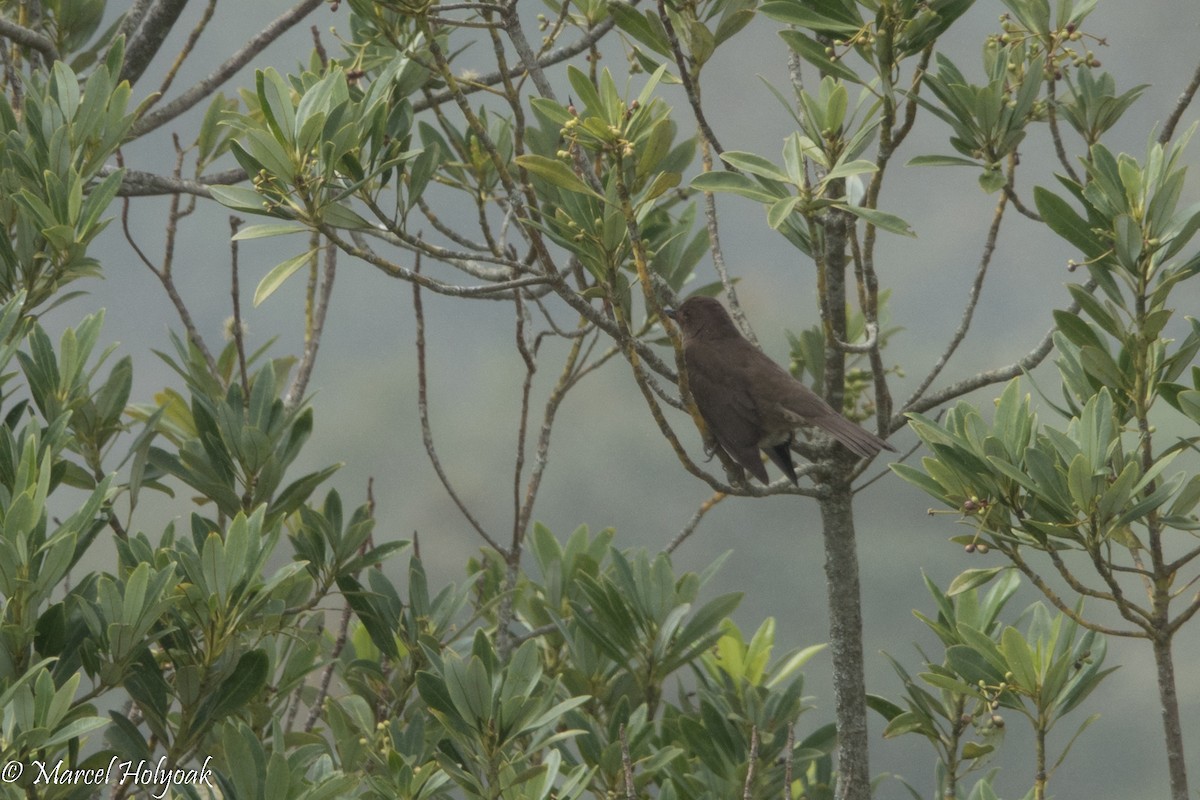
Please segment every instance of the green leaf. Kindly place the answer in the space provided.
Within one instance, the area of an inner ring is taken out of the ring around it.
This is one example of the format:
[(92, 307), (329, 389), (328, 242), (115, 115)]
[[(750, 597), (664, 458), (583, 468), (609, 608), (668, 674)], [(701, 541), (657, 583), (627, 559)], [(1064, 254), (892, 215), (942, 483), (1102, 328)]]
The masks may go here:
[(642, 202), (648, 202), (660, 196), (676, 186), (678, 186), (681, 180), (681, 174), (674, 172), (662, 172), (657, 175), (651, 184), (647, 189), (642, 199)]
[(604, 107), (599, 94), (588, 75), (573, 65), (569, 65), (567, 70), (568, 74), (568, 79), (576, 95), (582, 103), (586, 112), (600, 118), (604, 118)]
[(1034, 659), (1034, 654), (1027, 641), (1016, 628), (1009, 626), (1004, 629), (1001, 636), (1000, 647), (1009, 668), (1013, 675), (1013, 680), (1024, 693), (1033, 696), (1038, 692), (1038, 672)]
[(519, 166), (542, 178), (553, 185), (570, 192), (584, 194), (600, 200), (605, 199), (585, 183), (571, 168), (561, 161), (537, 155), (522, 155), (515, 158)]
[(875, 209), (858, 206), (847, 203), (832, 203), (833, 206), (849, 212), (880, 229), (906, 236), (915, 237), (916, 233), (911, 229), (909, 224), (901, 218), (895, 215)]
[(779, 200), (771, 205), (768, 211), (768, 224), (773, 230), (777, 230), (785, 223), (787, 219), (795, 210), (799, 206), (804, 202), (804, 198), (797, 196), (793, 196)]
[(989, 582), (998, 575), (1007, 570), (1014, 568), (1010, 565), (996, 567), (972, 569), (966, 570), (954, 578), (946, 592), (946, 596), (954, 596), (983, 585)]
[(269, 213), (266, 208), (266, 202), (262, 195), (251, 189), (234, 186), (209, 186), (208, 190), (213, 199), (225, 206), (231, 208), (249, 213), (264, 215)]
[(989, 194), (993, 194), (1001, 189), (1005, 186), (1007, 180), (1003, 172), (999, 168), (985, 167), (978, 177), (978, 181), (982, 189)]
[(763, 203), (772, 203), (787, 195), (783, 190), (775, 194), (765, 188), (762, 184), (745, 175), (726, 171), (711, 171), (700, 174), (693, 179), (691, 184), (694, 188), (707, 192), (725, 192), (739, 195)]
[[(894, 738), (901, 735), (914, 732), (924, 733), (928, 726), (928, 721), (923, 716), (911, 711), (907, 711), (890, 718), (883, 732), (883, 738)], [(872, 696), (868, 696), (868, 706), (872, 705)]]
[(1093, 232), (1090, 224), (1076, 213), (1066, 201), (1041, 186), (1034, 188), (1034, 199), (1039, 213), (1053, 231), (1076, 247), (1090, 260), (1103, 253), (1106, 248)]
[(990, 662), (985, 655), (968, 645), (952, 645), (946, 649), (946, 658), (949, 665), (957, 673), (969, 684), (973, 685), (982, 680), (991, 685), (998, 685), (1003, 679), (1003, 672)]
[(793, 51), (824, 72), (834, 77), (857, 84), (864, 83), (857, 74), (840, 60), (832, 58), (827, 54), (824, 46), (810, 37), (796, 30), (783, 30), (778, 33)]
[(272, 294), (293, 274), (302, 267), (310, 262), (315, 255), (315, 250), (310, 250), (285, 261), (272, 268), (260, 282), (256, 288), (254, 296), (254, 305), (258, 306)]
[(279, 236), (288, 234), (309, 232), (308, 228), (291, 223), (268, 223), (249, 226), (240, 230), (232, 237), (234, 241), (242, 241)]
[(665, 29), (657, 15), (648, 10), (643, 14), (623, 0), (610, 0), (606, 7), (618, 28), (661, 55), (670, 57), (671, 53)]
[(877, 695), (867, 694), (866, 699), (867, 706), (878, 713), (886, 720), (890, 722), (905, 712), (901, 707), (884, 697)]
[(975, 760), (994, 751), (995, 747), (989, 744), (983, 745), (973, 742), (968, 742), (963, 745), (962, 752), (963, 758)]
[(737, 151), (727, 151), (721, 154), (721, 159), (727, 163), (743, 171), (781, 183), (789, 183), (791, 179), (771, 161), (761, 156), (751, 152)]
[(924, 155), (914, 157), (907, 162), (906, 166), (966, 166), (978, 168), (980, 164), (978, 161), (962, 157), (938, 155)]
[(209, 723), (218, 721), (225, 716), (240, 710), (266, 686), (269, 668), (269, 658), (264, 650), (256, 649), (243, 654), (231, 673), (222, 683), (214, 695), (207, 715)]
[(863, 21), (857, 12), (857, 5), (852, 3), (815, 3), (778, 0), (769, 0), (762, 5), (761, 10), (764, 15), (783, 23), (807, 28), (823, 34), (854, 34), (860, 31), (863, 25)]
[(823, 181), (827, 181), (859, 174), (874, 172), (878, 171), (878, 167), (875, 163), (865, 160), (855, 160), (836, 164), (833, 169), (826, 174)]
[(264, 71), (260, 70), (256, 74), (256, 88), (262, 111), (275, 138), (282, 144), (293, 144), (295, 139), (295, 110), (291, 98), (291, 88), (275, 69), (269, 68)]
[(361, 230), (371, 227), (369, 223), (353, 210), (341, 203), (333, 202), (321, 207), (319, 213), (321, 221), (338, 228), (350, 230)]

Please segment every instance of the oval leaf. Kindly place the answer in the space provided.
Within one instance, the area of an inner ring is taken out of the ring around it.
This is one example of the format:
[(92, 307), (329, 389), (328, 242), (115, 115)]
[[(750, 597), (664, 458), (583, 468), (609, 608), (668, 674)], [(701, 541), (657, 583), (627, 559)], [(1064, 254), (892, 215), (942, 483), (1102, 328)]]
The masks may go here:
[(254, 298), (254, 305), (258, 306), (283, 284), (290, 276), (307, 263), (313, 256), (315, 251), (310, 250), (276, 265), (261, 281), (256, 288)]

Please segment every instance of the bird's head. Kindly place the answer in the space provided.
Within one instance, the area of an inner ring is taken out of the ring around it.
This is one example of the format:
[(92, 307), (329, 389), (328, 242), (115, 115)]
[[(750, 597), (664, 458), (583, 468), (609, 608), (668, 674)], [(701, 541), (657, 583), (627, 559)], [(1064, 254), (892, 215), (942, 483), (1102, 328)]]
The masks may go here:
[(689, 298), (676, 308), (665, 308), (664, 313), (678, 324), (685, 339), (711, 339), (742, 336), (722, 304), (715, 298), (697, 295)]

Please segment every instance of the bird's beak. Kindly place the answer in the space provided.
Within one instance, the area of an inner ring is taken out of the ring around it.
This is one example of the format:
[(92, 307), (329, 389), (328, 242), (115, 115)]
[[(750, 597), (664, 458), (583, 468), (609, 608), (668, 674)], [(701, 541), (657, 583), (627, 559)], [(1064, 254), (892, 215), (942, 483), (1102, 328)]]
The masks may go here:
[(675, 321), (677, 313), (673, 307), (664, 307), (662, 310), (664, 315)]

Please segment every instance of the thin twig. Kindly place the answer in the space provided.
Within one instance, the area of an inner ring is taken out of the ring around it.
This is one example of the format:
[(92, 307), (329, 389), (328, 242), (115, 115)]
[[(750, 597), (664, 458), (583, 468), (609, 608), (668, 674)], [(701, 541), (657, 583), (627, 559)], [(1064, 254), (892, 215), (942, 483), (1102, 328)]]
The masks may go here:
[(1149, 638), (1146, 632), (1139, 630), (1123, 630), (1097, 624), (1085, 618), (1073, 607), (1065, 602), (1043, 578), (1040, 574), (1031, 568), (1015, 547), (999, 545), (1001, 551), (1035, 587), (1039, 589), (1051, 604), (1073, 621), (1088, 629), (1110, 636), (1130, 638)]
[[(327, 241), (324, 251), (324, 269), (315, 303), (310, 315), (311, 321), (306, 330), (304, 352), (299, 365), (296, 376), (285, 398), (285, 405), (290, 408), (294, 407), (302, 401), (314, 367), (330, 302), (336, 271), (337, 249), (332, 242)], [(309, 292), (309, 305), (313, 303), (313, 293)]]
[[(320, 231), (346, 253), (367, 262), (391, 277), (399, 278), (439, 294), (460, 297), (475, 297), (495, 299), (511, 299), (506, 293), (522, 287), (536, 286), (553, 282), (553, 277), (536, 275), (513, 279), (480, 286), (467, 286), (448, 284), (430, 278), (413, 270), (409, 270), (381, 257), (369, 248), (356, 245), (346, 240), (332, 226), (322, 225)], [(414, 252), (422, 253), (447, 262), (458, 260), (456, 256), (444, 257), (448, 251), (432, 246), (425, 249), (416, 248)]]
[[(662, 23), (687, 97), (692, 109), (702, 136), (710, 144), (719, 157), (724, 151), (705, 116), (700, 99), (699, 90), (690, 71), (687, 61), (664, 0), (657, 0), (658, 16)], [(722, 161), (722, 166), (728, 171), (741, 172), (734, 167)]]
[(1190, 562), (1200, 555), (1200, 547), (1195, 547), (1179, 557), (1165, 566), (1165, 574), (1171, 574), (1176, 573)]
[(706, 514), (727, 497), (725, 493), (719, 491), (713, 493), (710, 497), (703, 501), (683, 528), (663, 550), (669, 554), (674, 552), (676, 548), (692, 535)]
[[(188, 341), (199, 349), (212, 376), (219, 374), (215, 360), (198, 330), (188, 308), (179, 294), (172, 277), (170, 255), (165, 256), (161, 269), (149, 259), (133, 237), (129, 224), (130, 214), (130, 198), (124, 198), (122, 208), (122, 227), (126, 240), (140, 260), (159, 280), (178, 314), (187, 334)], [(166, 234), (167, 240), (166, 251), (169, 255), (173, 250), (173, 241), (177, 226), (179, 199), (177, 195), (172, 197), (169, 208)], [(176, 173), (181, 169), (182, 153), (177, 154)], [(123, 156), (119, 150), (117, 156), (118, 165), (123, 164)]]
[(941, 355), (913, 393), (904, 404), (903, 408), (910, 408), (927, 390), (942, 371), (961, 343), (965, 338), (972, 322), (974, 313), (981, 295), (982, 288), (995, 250), (1007, 200), (1007, 194), (1001, 194), (996, 206), (976, 272), (957, 328)]
[[(614, 19), (609, 17), (586, 34), (579, 41), (556, 50), (542, 57), (527, 61), (522, 57), (525, 68), (514, 73), (513, 77), (528, 74), (535, 77), (535, 85), (537, 85), (536, 75), (545, 67), (553, 65), (569, 59), (590, 48), (612, 29), (615, 23)], [(473, 79), (470, 84), (462, 86), (457, 90), (463, 95), (468, 95), (499, 83), (503, 77), (498, 70)], [(419, 112), (441, 104), (453, 99), (455, 92), (448, 90), (436, 95), (430, 95), (424, 99), (413, 104), (414, 112)], [(553, 99), (553, 92), (547, 93), (544, 87), (539, 86), (539, 92), (542, 96)], [(549, 88), (549, 82), (543, 79), (545, 86)], [(515, 12), (510, 18), (517, 18)]]
[[(524, 262), (501, 252), (496, 252), (491, 243), (471, 247), (475, 252), (455, 251), (433, 245), (423, 239), (409, 233), (385, 215), (371, 199), (363, 197), (363, 202), (380, 221), (381, 227), (352, 232), (351, 237), (360, 246), (369, 249), (362, 241), (362, 235), (369, 235), (401, 248), (416, 252), (420, 251), (475, 277), (489, 281), (500, 281), (513, 278), (519, 274), (538, 274)], [(494, 264), (494, 267), (485, 267), (481, 264)]]
[(619, 737), (622, 760), (622, 767), (624, 779), (626, 800), (636, 800), (636, 794), (632, 762), (627, 737), (625, 724), (621, 723), (619, 730)]
[(559, 630), (558, 623), (548, 623), (548, 624), (531, 629), (523, 633), (512, 636), (511, 642), (513, 646), (518, 646), (526, 641), (546, 636)]
[(1197, 594), (1183, 612), (1177, 615), (1175, 619), (1171, 621), (1167, 627), (1166, 635), (1173, 636), (1184, 625), (1200, 611), (1200, 594)]
[[(552, 275), (556, 270), (554, 260), (543, 238), (530, 222), (536, 224), (539, 218), (536, 194), (527, 181), (519, 184), (514, 180), (509, 161), (501, 155), (492, 138), (491, 132), (468, 102), (450, 68), (449, 60), (437, 39), (426, 29), (428, 50), (437, 65), (437, 71), (450, 89), (455, 103), (490, 161), (505, 192), (510, 211), (520, 223), (518, 227), (533, 249), (543, 274)], [(529, 64), (533, 59), (532, 52), (525, 41), (518, 17), (513, 9), (508, 12), (507, 31), (522, 58)], [(549, 86), (539, 68), (530, 72), (544, 97)], [(511, 87), (506, 75), (505, 85)]]
[(250, 390), (245, 350), (245, 331), (242, 318), (241, 309), (239, 271), (239, 243), (235, 237), (243, 221), (235, 216), (229, 216), (231, 235), (230, 245), (231, 251), (231, 291), (233, 322), (231, 335), (235, 344), (238, 360), (240, 382), (243, 392), (244, 403), (249, 404)]
[(1014, 208), (1025, 217), (1035, 222), (1040, 223), (1044, 221), (1039, 213), (1025, 205), (1017, 193), (1011, 178), (1007, 181), (1002, 190), (1005, 197), (1012, 203)]
[(784, 761), (784, 800), (793, 800), (792, 786), (793, 778), (793, 761), (794, 757), (793, 753), (795, 746), (795, 737), (794, 724), (788, 724)]
[[(1048, 122), (1052, 140), (1057, 158), (1071, 180), (1078, 184), (1082, 183), (1067, 155), (1058, 124), (1057, 119), (1057, 106), (1056, 91), (1057, 81), (1052, 73), (1046, 80), (1047, 90), (1047, 100), (1046, 105)], [(1014, 194), (1014, 206), (1023, 214), (1029, 216), (1016, 199)], [(1036, 221), (1041, 221), (1039, 216)]]
[[(179, 70), (189, 56), (213, 17), (218, 0), (209, 0), (200, 19), (194, 27), (169, 68), (158, 90), (158, 98), (164, 96), (172, 84)], [(156, 102), (157, 98), (153, 98), (152, 102)]]
[[(853, 492), (857, 494), (865, 490), (884, 477), (893, 473), (890, 465), (885, 465), (880, 471), (870, 478), (854, 486)], [(901, 463), (905, 462), (909, 459), (923, 446), (923, 442), (917, 441), (891, 463)]]
[[(744, 336), (755, 345), (759, 345), (756, 335), (739, 302), (735, 284), (730, 275), (725, 262), (719, 234), (718, 218), (714, 193), (706, 191), (704, 195), (704, 206), (705, 222), (709, 240), (709, 248), (715, 270), (721, 282), (729, 302), (730, 311)], [(713, 161), (709, 142), (705, 139), (701, 140), (701, 150), (703, 169), (707, 173), (713, 171)]]
[(1107, 567), (1098, 549), (1089, 547), (1085, 548), (1093, 563), (1095, 570), (1109, 587), (1112, 594), (1110, 601), (1125, 619), (1149, 632), (1155, 627), (1155, 619), (1152, 612), (1148, 612), (1126, 598), (1123, 590), (1113, 574)]
[(442, 222), (439, 217), (428, 204), (423, 196), (417, 198), (417, 205), (422, 214), (431, 224), (436, 231), (460, 246), (482, 253), (490, 253), (491, 249), (486, 245), (474, 242), (459, 232)]
[[(1053, 337), (1058, 328), (1051, 326), (1034, 348), (1021, 358), (1009, 365), (982, 372), (951, 385), (931, 395), (915, 399), (901, 410), (901, 415), (906, 412), (922, 412), (986, 386), (1006, 381), (1030, 371), (1039, 365), (1053, 349)], [(1089, 293), (1095, 289), (1096, 283), (1093, 279), (1085, 283), (1085, 288)], [(1068, 307), (1068, 313), (1076, 313), (1079, 309), (1078, 302), (1072, 302)], [(903, 418), (893, 419), (893, 424), (897, 427), (903, 423)]]
[(753, 785), (759, 753), (759, 738), (757, 724), (751, 726), (751, 734), (750, 749), (747, 768), (747, 773), (745, 779), (743, 793), (743, 800), (753, 800)]
[(471, 20), (454, 20), (439, 16), (430, 14), (425, 16), (426, 20), (435, 25), (453, 28), (465, 28), (495, 30), (499, 27), (498, 23), (490, 22), (483, 22)]
[(343, 608), (339, 623), (337, 636), (327, 664), (322, 673), (317, 695), (310, 707), (309, 713), (304, 725), (304, 733), (311, 733), (324, 710), (324, 702), (327, 697), (333, 674), (338, 665), (340, 656), (348, 640), (348, 630), (352, 615), (350, 604), (347, 599)]
[[(450, 497), (468, 522), (490, 547), (502, 554), (507, 551), (483, 528), (460, 498), (450, 482), (441, 464), (434, 445), (428, 410), (425, 332), (425, 325), (421, 295), (421, 282), (412, 282), (414, 315), (416, 327), (416, 342), (418, 369), (418, 407), (424, 447), (438, 477)], [(419, 274), (420, 262), (419, 256), (415, 268), (416, 274)]]
[(521, 495), (521, 483), (524, 470), (528, 424), (533, 380), (537, 370), (536, 352), (539, 336), (531, 349), (526, 337), (526, 313), (521, 292), (514, 292), (516, 347), (525, 366), (525, 374), (522, 383), (520, 409), (518, 419), (516, 452), (513, 471), (513, 525), (509, 548), (506, 555), (506, 572), (497, 619), (497, 648), (502, 660), (506, 659), (511, 651), (513, 637), (509, 627), (515, 612), (514, 595), (520, 571), (520, 562), (525, 533)]
[(138, 138), (178, 117), (207, 97), (253, 59), (259, 56), (268, 45), (285, 33), (326, 0), (302, 0), (298, 4), (277, 18), (251, 39), (207, 77), (194, 85), (182, 94), (156, 111), (143, 117), (131, 127), (130, 138)]
[(571, 2), (562, 2), (560, 6), (554, 22), (550, 27), (548, 32), (543, 37), (543, 43), (537, 54), (540, 59), (543, 56), (549, 51), (560, 35), (571, 15)]
[(1200, 65), (1198, 65), (1191, 80), (1178, 99), (1158, 138), (1158, 142), (1163, 145), (1167, 144), (1174, 135), (1174, 131), (1187, 108), (1200, 88)]
[(526, 485), (524, 500), (520, 507), (520, 514), (517, 522), (522, 535), (528, 529), (532, 516), (534, 505), (548, 461), (550, 438), (557, 412), (568, 391), (579, 381), (574, 368), (578, 361), (585, 340), (581, 337), (573, 339), (561, 373), (544, 406), (542, 422), (534, 454), (534, 459)]
[(23, 108), (23, 99), (22, 80), (19, 74), (15, 61), (18, 54), (14, 52), (14, 48), (0, 47), (0, 63), (3, 67), (5, 87), (10, 92), (10, 104), (12, 108)]

